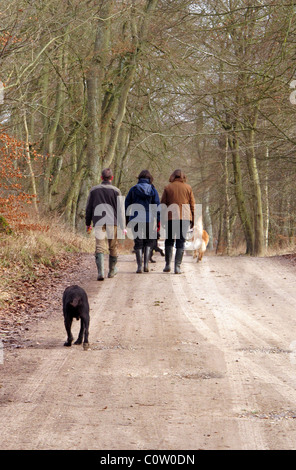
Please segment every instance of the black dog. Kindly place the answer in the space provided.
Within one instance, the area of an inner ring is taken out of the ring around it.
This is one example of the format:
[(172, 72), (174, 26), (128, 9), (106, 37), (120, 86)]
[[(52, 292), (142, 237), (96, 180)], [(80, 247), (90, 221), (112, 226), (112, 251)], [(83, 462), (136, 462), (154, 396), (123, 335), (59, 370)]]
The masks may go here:
[(78, 338), (74, 344), (81, 344), (84, 336), (83, 346), (86, 350), (88, 346), (89, 324), (89, 307), (88, 298), (86, 292), (80, 287), (76, 285), (73, 285), (66, 288), (63, 295), (63, 306), (64, 322), (66, 330), (68, 336), (67, 340), (64, 344), (64, 346), (71, 346), (73, 340), (73, 336), (71, 332), (71, 327), (73, 318), (80, 319), (81, 323), (79, 334)]
[(159, 231), (157, 234), (157, 239), (153, 241), (153, 246), (151, 248), (150, 261), (151, 263), (155, 263), (156, 262), (152, 257), (154, 253), (154, 252), (158, 252), (162, 255), (160, 256), (165, 256), (165, 254), (162, 249), (158, 246), (158, 240), (160, 237)]

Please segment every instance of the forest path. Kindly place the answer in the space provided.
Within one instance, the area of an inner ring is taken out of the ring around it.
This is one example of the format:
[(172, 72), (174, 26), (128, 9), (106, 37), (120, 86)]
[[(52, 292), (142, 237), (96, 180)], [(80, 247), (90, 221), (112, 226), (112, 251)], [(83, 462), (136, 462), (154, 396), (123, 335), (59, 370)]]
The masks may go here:
[[(163, 258), (155, 254), (156, 264), (151, 264), (149, 274), (135, 274), (136, 263), (133, 255), (121, 255), (118, 262), (119, 274), (114, 278), (97, 283), (93, 255), (87, 259), (90, 268), (81, 281), (89, 296), (91, 310), (90, 349), (85, 352), (81, 346), (63, 347), (65, 335), (61, 308), (40, 321), (34, 322), (26, 332), (22, 348), (4, 350), (4, 361), (0, 368), (0, 410), (1, 420), (0, 449), (94, 449), (107, 450), (188, 449), (294, 449), (296, 440), (296, 268), (292, 263), (279, 257), (270, 258), (228, 257), (205, 256), (201, 263), (197, 263), (189, 256), (184, 256), (182, 275), (163, 274)], [(78, 334), (79, 323), (74, 322), (74, 334)]]

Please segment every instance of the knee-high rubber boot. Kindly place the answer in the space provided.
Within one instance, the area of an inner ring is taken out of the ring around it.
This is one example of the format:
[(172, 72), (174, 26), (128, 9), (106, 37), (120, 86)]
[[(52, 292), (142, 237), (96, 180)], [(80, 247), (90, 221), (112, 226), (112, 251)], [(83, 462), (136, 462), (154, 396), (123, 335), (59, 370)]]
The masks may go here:
[(179, 248), (176, 250), (175, 259), (175, 273), (177, 274), (181, 274), (181, 265), (183, 257), (184, 250)]
[(108, 278), (112, 278), (117, 274), (117, 270), (116, 266), (117, 262), (117, 257), (109, 255), (109, 267)]
[(166, 247), (165, 248), (165, 263), (166, 261), (165, 268), (164, 267), (163, 272), (170, 272), (171, 270), (171, 264), (173, 251), (173, 247), (172, 246), (168, 246)]
[(142, 249), (136, 249), (135, 251), (136, 255), (137, 265), (137, 269), (136, 273), (140, 273), (144, 272), (142, 270), (142, 257), (143, 253)]
[(96, 253), (95, 258), (96, 258), (96, 262), (98, 273), (97, 281), (103, 281), (104, 279), (104, 253)]
[(151, 247), (149, 246), (145, 246), (144, 251), (144, 272), (149, 272), (149, 261), (151, 253)]

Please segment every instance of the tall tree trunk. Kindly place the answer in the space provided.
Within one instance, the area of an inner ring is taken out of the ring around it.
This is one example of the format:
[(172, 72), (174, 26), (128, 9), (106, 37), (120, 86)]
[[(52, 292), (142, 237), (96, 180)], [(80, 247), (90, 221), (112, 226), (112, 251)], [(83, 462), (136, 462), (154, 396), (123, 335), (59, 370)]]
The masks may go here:
[(99, 12), (99, 18), (97, 23), (96, 34), (93, 49), (93, 54), (87, 74), (86, 82), (87, 88), (87, 183), (88, 189), (97, 183), (101, 169), (102, 153), (101, 130), (102, 113), (103, 91), (103, 85), (105, 73), (106, 55), (109, 47), (110, 29), (110, 22), (109, 18), (113, 1), (111, 0), (104, 0), (103, 5), (101, 1), (97, 0), (98, 7), (101, 5)]
[(255, 133), (254, 129), (251, 129), (250, 133), (250, 149), (251, 150), (247, 151), (248, 165), (250, 173), (253, 191), (253, 199), (254, 221), (254, 245), (252, 254), (256, 256), (262, 256), (264, 252), (264, 228), (263, 219), (262, 198), (260, 181), (255, 152)]
[(242, 225), (245, 237), (246, 243), (246, 253), (252, 255), (254, 254), (254, 235), (252, 225), (249, 214), (247, 210), (244, 193), (242, 181), (242, 177), (241, 164), (239, 152), (239, 143), (234, 130), (233, 133), (229, 138), (229, 147), (232, 153), (232, 157), (234, 180), (234, 184), (235, 194), (238, 210), (239, 215)]
[(86, 155), (84, 142), (78, 141), (77, 137), (72, 149), (71, 158), (71, 165), (72, 169), (71, 178), (71, 183), (65, 196), (61, 204), (61, 207), (64, 208), (64, 215), (66, 220), (74, 230), (76, 226), (77, 208), (80, 190), (86, 171), (85, 167), (85, 163)]
[(44, 197), (46, 202), (49, 208), (51, 205), (51, 192), (50, 188), (53, 175), (54, 163), (54, 153), (56, 134), (60, 119), (62, 110), (63, 98), (63, 88), (64, 86), (61, 80), (58, 80), (56, 88), (56, 99), (54, 111), (53, 116), (49, 116), (48, 119), (47, 129), (45, 130), (45, 134), (43, 152), (46, 158), (46, 162), (44, 178)]
[(269, 159), (269, 148), (267, 145), (266, 150), (266, 158), (265, 179), (265, 183), (264, 187), (265, 197), (265, 249), (267, 249), (269, 245), (269, 232), (270, 218), (269, 197), (269, 181), (268, 177)]
[(114, 159), (115, 154), (115, 150), (117, 145), (120, 129), (126, 112), (126, 107), (128, 96), (133, 80), (136, 68), (135, 56), (132, 63), (130, 64), (126, 79), (122, 90), (118, 105), (118, 110), (117, 115), (112, 125), (111, 129), (111, 133), (104, 163), (106, 167), (110, 166)]
[(28, 124), (27, 122), (26, 111), (24, 111), (23, 122), (24, 120), (25, 136), (26, 136), (25, 143), (25, 153), (28, 166), (30, 174), (31, 180), (33, 200), (33, 204), (38, 219), (39, 217), (39, 213), (37, 201), (37, 191), (35, 175), (31, 160), (29, 141), (30, 141), (29, 136)]
[(119, 187), (121, 185), (122, 179), (124, 173), (123, 168), (127, 158), (130, 146), (131, 136), (131, 128), (126, 125), (121, 127), (117, 145), (117, 148), (115, 153), (115, 157), (113, 165), (114, 171), (113, 170), (114, 176), (114, 184)]
[(224, 168), (224, 176), (225, 198), (225, 219), (226, 241), (226, 251), (227, 255), (229, 255), (231, 250), (231, 241), (230, 218), (230, 207), (229, 184), (229, 177), (228, 160), (229, 146), (228, 137), (226, 134), (225, 145)]

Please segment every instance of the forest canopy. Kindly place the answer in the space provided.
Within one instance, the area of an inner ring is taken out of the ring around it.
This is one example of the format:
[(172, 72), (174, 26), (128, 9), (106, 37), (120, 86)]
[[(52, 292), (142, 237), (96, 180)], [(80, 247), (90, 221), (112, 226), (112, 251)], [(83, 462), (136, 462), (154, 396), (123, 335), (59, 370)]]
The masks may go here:
[(247, 254), (262, 255), (268, 246), (295, 242), (296, 214), (295, 187), (296, 159), (295, 49), (296, 7), (293, 1), (226, 0), (199, 2), (188, 0), (64, 0), (0, 0), (0, 148), (1, 156), (0, 179), (0, 214), (8, 217), (17, 198), (30, 202), (35, 212), (59, 212), (71, 227), (78, 228), (83, 224), (86, 200), (90, 187), (99, 182), (101, 170), (111, 166), (115, 176), (114, 182), (125, 195), (142, 168), (148, 168), (153, 174), (155, 184), (160, 194), (173, 169), (180, 167), (184, 170), (194, 191), (197, 202), (203, 205), (204, 224), (216, 249), (229, 254), (234, 246), (244, 244)]

